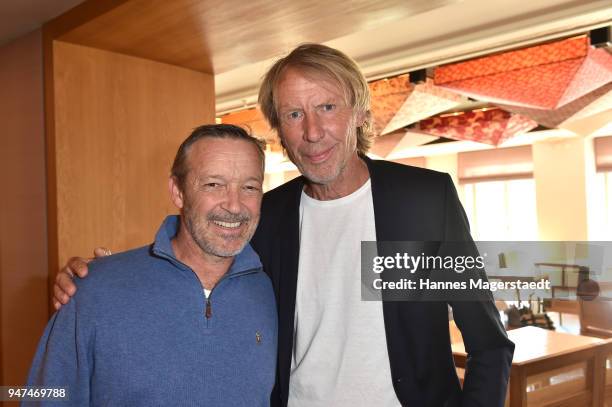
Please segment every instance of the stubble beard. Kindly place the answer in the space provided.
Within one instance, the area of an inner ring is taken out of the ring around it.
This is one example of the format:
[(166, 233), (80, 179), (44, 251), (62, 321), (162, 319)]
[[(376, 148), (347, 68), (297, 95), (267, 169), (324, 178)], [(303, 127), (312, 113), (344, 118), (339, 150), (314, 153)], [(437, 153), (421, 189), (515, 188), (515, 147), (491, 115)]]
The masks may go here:
[(347, 159), (345, 159), (334, 167), (329, 169), (326, 174), (322, 175), (321, 174), (317, 174), (315, 169), (311, 169), (304, 165), (297, 165), (299, 170), (306, 179), (310, 182), (315, 184), (326, 185), (331, 183), (337, 179), (343, 172), (345, 168), (347, 163)]
[[(235, 256), (241, 252), (254, 234), (257, 225), (252, 223), (252, 218), (247, 214), (230, 214), (226, 215), (210, 214), (205, 217), (194, 215), (187, 205), (184, 209), (183, 214), (188, 231), (191, 236), (201, 250), (205, 253), (218, 257), (226, 258)], [(207, 225), (215, 220), (226, 222), (247, 222), (247, 228), (246, 233), (236, 237), (218, 237), (219, 240), (228, 240), (235, 241), (242, 240), (238, 248), (231, 250), (222, 247), (214, 241), (214, 237), (207, 237), (211, 232), (207, 230)]]
[[(324, 175), (319, 175), (309, 169), (307, 165), (302, 164), (301, 160), (296, 160), (289, 152), (289, 157), (291, 160), (298, 168), (301, 174), (310, 182), (315, 184), (326, 185), (331, 184), (341, 176), (346, 168), (352, 152), (356, 151), (357, 143), (357, 132), (352, 122), (348, 132), (352, 133), (346, 135), (347, 140), (350, 140), (350, 147), (345, 146), (351, 153), (347, 151), (342, 155), (342, 160), (332, 168), (330, 168), (328, 173)], [(324, 162), (323, 166), (327, 164)]]

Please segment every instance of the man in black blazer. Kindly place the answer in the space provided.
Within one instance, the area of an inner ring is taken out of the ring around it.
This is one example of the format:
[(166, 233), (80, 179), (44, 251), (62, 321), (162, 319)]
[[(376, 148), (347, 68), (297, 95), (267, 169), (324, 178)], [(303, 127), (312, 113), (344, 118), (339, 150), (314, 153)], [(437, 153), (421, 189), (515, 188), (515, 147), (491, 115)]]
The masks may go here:
[[(296, 309), (296, 297), (307, 287), (300, 287), (303, 261), (300, 257), (304, 243), (305, 199), (314, 198), (322, 202), (345, 199), (370, 182), (376, 241), (471, 241), (468, 223), (452, 182), (448, 174), (367, 158), (369, 114), (369, 97), (367, 85), (355, 63), (338, 51), (318, 44), (304, 44), (277, 62), (267, 73), (260, 89), (259, 102), (265, 117), (278, 132), (287, 153), (303, 175), (267, 193), (264, 197), (260, 224), (252, 242), (273, 282), (279, 306), (279, 352), (276, 403), (282, 405), (320, 405), (333, 405), (341, 398), (313, 399), (303, 392), (316, 391), (316, 379), (311, 379), (318, 371), (307, 372), (297, 379), (307, 384), (294, 391), (290, 380), (306, 359), (318, 357), (320, 361), (333, 356), (322, 351), (320, 355), (296, 354), (295, 347), (300, 345), (301, 318)], [(462, 333), (469, 356), (464, 385), (462, 391), (454, 367), (450, 345), (447, 302), (436, 301), (391, 301), (376, 304), (382, 311), (392, 387), (400, 404), (408, 406), (503, 406), (514, 345), (508, 340), (491, 297), (484, 301), (451, 301), (454, 318)], [(318, 239), (326, 240), (328, 231), (321, 227)], [(338, 270), (358, 277), (355, 270)], [(325, 330), (317, 325), (315, 336)], [(304, 301), (321, 301), (315, 297)], [(365, 354), (372, 349), (361, 349)]]
[[(407, 406), (503, 406), (514, 346), (507, 338), (493, 302), (477, 301), (473, 302), (459, 301), (452, 303), (454, 318), (462, 333), (469, 356), (463, 390), (461, 390), (454, 366), (450, 344), (447, 303), (434, 301), (412, 302), (393, 301), (382, 303), (393, 388), (401, 404)], [(446, 174), (384, 161), (377, 161), (361, 157), (367, 165), (371, 181), (377, 241), (462, 241), (470, 238), (467, 220), (460, 204), (450, 177)], [(287, 405), (294, 330), (294, 318), (299, 252), (299, 209), (301, 192), (308, 180), (301, 176), (264, 195), (260, 224), (251, 243), (260, 256), (265, 269), (271, 277), (277, 297), (279, 316), (279, 345), (278, 377), (275, 391), (278, 405)]]
[[(471, 406), (490, 407), (503, 406), (514, 345), (508, 340), (491, 297), (477, 301), (360, 301), (359, 243), (364, 240), (389, 241), (471, 242), (467, 220), (448, 174), (382, 161), (373, 161), (365, 156), (371, 142), (369, 128), (371, 123), (367, 83), (354, 61), (335, 49), (316, 44), (304, 44), (277, 62), (267, 73), (260, 89), (259, 100), (262, 112), (272, 127), (278, 131), (282, 145), (303, 175), (263, 195), (260, 223), (251, 243), (258, 253), (274, 285), (279, 315), (277, 382), (271, 400), (272, 406), (393, 406), (434, 407)], [(448, 304), (463, 335), (468, 358), (465, 380), (461, 390), (451, 353), (448, 319)], [(84, 264), (70, 263), (58, 277), (56, 301), (66, 302), (65, 290), (73, 291), (68, 277), (73, 271), (80, 276), (86, 274)]]

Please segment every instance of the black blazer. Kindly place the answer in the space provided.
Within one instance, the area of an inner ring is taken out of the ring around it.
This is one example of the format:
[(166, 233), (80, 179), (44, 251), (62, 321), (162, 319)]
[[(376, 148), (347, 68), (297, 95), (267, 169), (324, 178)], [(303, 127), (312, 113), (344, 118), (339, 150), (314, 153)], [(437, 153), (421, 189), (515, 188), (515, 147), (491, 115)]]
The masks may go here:
[[(457, 378), (450, 345), (447, 302), (382, 302), (388, 351), (394, 390), (402, 405), (417, 407), (469, 406), (490, 407), (503, 406), (514, 346), (505, 333), (493, 301), (463, 302), (451, 303), (455, 320), (462, 333), (469, 356), (463, 392)], [(448, 174), (384, 161), (376, 161), (361, 157), (367, 163), (371, 181), (377, 241), (458, 241), (471, 240), (467, 219), (458, 199), (455, 188)], [(302, 176), (264, 194), (260, 223), (251, 243), (260, 256), (265, 270), (272, 280), (275, 290), (279, 314), (278, 357), (277, 381), (272, 398), (272, 406), (287, 406), (294, 327), (294, 320), (299, 251), (299, 213), (300, 197), (305, 181)]]

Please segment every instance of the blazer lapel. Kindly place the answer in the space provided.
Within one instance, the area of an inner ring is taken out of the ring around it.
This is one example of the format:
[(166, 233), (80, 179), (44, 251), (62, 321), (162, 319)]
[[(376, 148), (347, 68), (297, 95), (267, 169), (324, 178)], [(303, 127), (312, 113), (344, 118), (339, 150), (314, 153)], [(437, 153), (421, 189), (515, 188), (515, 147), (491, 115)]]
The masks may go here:
[[(410, 229), (412, 222), (418, 222), (405, 207), (409, 197), (405, 196), (405, 192), (398, 189), (398, 182), (404, 182), (408, 180), (397, 180), (394, 174), (387, 172), (382, 164), (367, 157), (362, 157), (367, 164), (370, 175), (378, 252), (378, 256), (394, 255), (395, 252), (386, 253), (390, 247), (383, 247), (379, 242), (404, 241), (408, 240), (406, 234)], [(383, 301), (382, 305), (387, 343), (393, 378), (406, 377), (410, 374), (415, 374), (417, 362), (412, 358), (399, 357), (398, 349), (404, 352), (410, 352), (410, 345), (406, 350), (406, 339), (410, 338), (409, 343), (417, 343), (412, 337), (418, 335), (418, 330), (405, 329), (416, 324), (420, 320), (423, 304), (405, 301)], [(399, 370), (393, 362), (394, 356), (409, 363), (403, 364)]]
[(281, 214), (282, 218), (280, 224), (279, 236), (282, 236), (279, 243), (280, 262), (279, 279), (279, 335), (278, 342), (279, 358), (278, 362), (280, 375), (279, 379), (281, 392), (283, 398), (287, 397), (288, 391), (294, 331), (295, 306), (299, 260), (300, 239), (299, 228), (299, 211), (301, 195), (304, 183), (300, 176), (301, 182), (296, 182), (295, 188), (288, 195), (289, 201)]
[(393, 188), (388, 179), (385, 179), (384, 175), (378, 167), (376, 162), (365, 156), (362, 157), (367, 164), (371, 182), (371, 188), (372, 192), (375, 221), (376, 235), (377, 241), (394, 240), (394, 231), (398, 230), (397, 219), (391, 214), (396, 213), (392, 203), (398, 199), (393, 197)]

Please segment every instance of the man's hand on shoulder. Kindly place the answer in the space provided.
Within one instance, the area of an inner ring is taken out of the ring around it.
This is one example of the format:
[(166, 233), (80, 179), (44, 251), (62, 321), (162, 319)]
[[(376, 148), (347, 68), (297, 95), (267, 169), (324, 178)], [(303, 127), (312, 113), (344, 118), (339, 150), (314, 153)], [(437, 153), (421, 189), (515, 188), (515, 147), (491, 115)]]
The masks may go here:
[[(72, 257), (56, 276), (54, 287), (54, 296), (53, 303), (56, 310), (59, 310), (63, 304), (67, 304), (71, 297), (75, 295), (77, 288), (73, 281), (73, 277), (85, 278), (88, 273), (88, 264), (93, 258)], [(94, 250), (94, 258), (104, 257), (112, 254), (110, 250), (102, 247), (99, 247)]]

